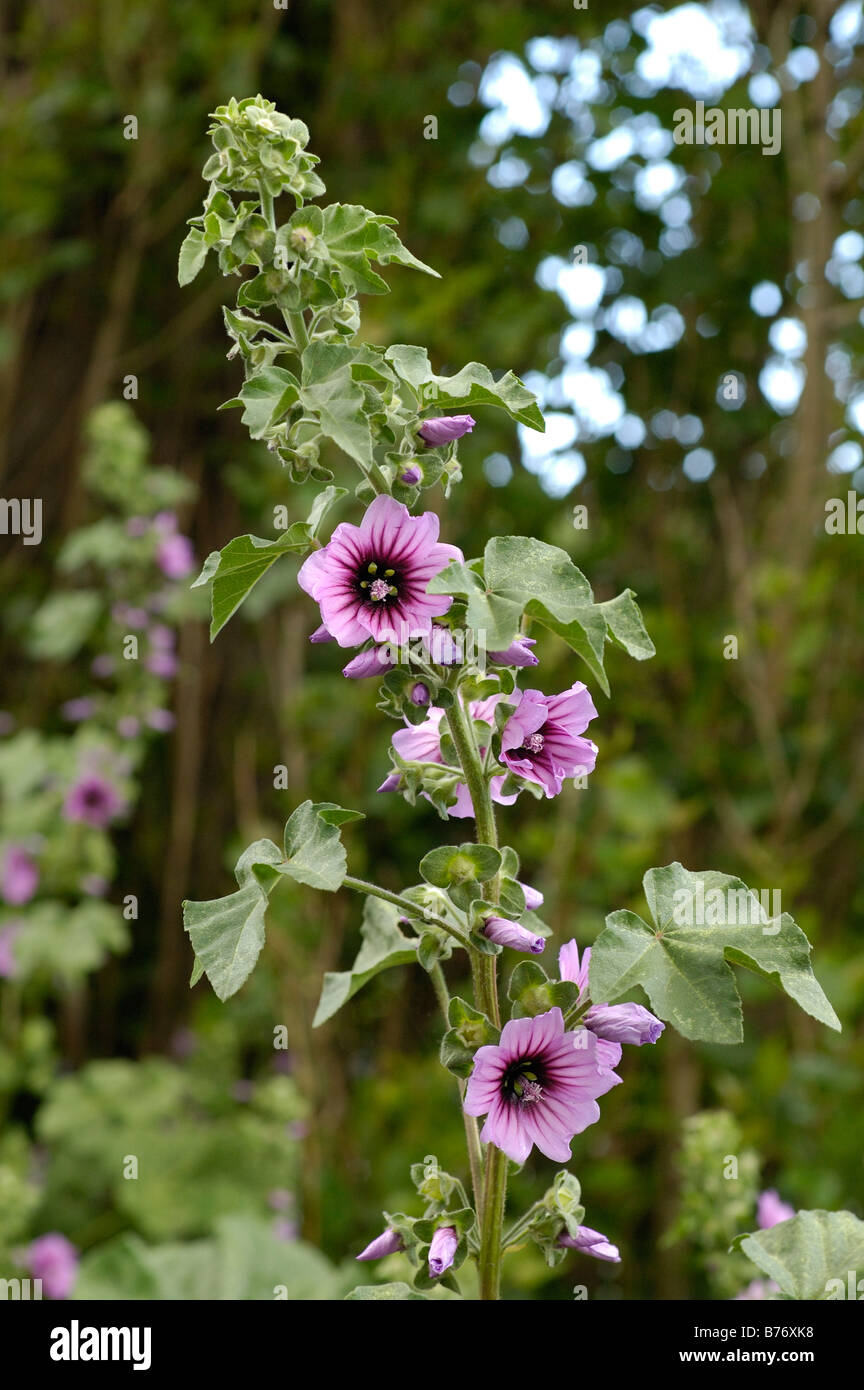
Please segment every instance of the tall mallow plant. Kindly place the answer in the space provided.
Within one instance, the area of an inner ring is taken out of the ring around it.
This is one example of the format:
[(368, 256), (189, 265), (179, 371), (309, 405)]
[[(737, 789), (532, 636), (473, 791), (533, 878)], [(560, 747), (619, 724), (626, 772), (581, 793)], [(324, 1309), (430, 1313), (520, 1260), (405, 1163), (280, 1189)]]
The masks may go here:
[[(326, 974), (315, 1024), (327, 1022), (378, 971), (412, 962), (429, 973), (444, 1019), (440, 1061), (455, 1076), (467, 1143), (466, 1184), (428, 1157), (411, 1170), (419, 1201), (415, 1213), (388, 1213), (359, 1260), (405, 1251), (414, 1283), (372, 1284), (354, 1290), (353, 1298), (418, 1298), (440, 1281), (458, 1295), (457, 1271), (468, 1258), (477, 1263), (481, 1299), (497, 1299), (504, 1254), (533, 1240), (551, 1265), (575, 1251), (609, 1262), (621, 1258), (613, 1239), (586, 1226), (579, 1181), (565, 1168), (555, 1174), (543, 1198), (505, 1225), (508, 1167), (524, 1163), (534, 1149), (558, 1165), (570, 1161), (572, 1139), (600, 1119), (602, 1098), (616, 1085), (623, 1048), (658, 1043), (668, 1022), (688, 1038), (733, 1044), (742, 1038), (741, 1006), (731, 965), (743, 966), (780, 986), (809, 1013), (834, 1029), (839, 1023), (810, 968), (808, 939), (789, 915), (769, 921), (756, 895), (736, 878), (670, 865), (645, 874), (648, 917), (615, 911), (590, 951), (565, 942), (551, 971), (541, 894), (521, 880), (518, 853), (500, 841), (496, 813), (525, 793), (552, 800), (574, 776), (583, 786), (595, 765), (598, 713), (585, 682), (545, 692), (528, 627), (546, 628), (571, 649), (592, 685), (610, 694), (603, 660), (608, 642), (642, 661), (655, 652), (630, 589), (602, 603), (565, 551), (528, 536), (495, 537), (471, 560), (440, 535), (439, 518), (422, 500), (439, 483), (447, 494), (459, 480), (458, 440), (474, 426), (473, 412), (491, 406), (539, 432), (545, 425), (535, 399), (513, 373), (498, 377), (474, 361), (452, 376), (436, 375), (423, 346), (360, 342), (358, 296), (388, 290), (379, 270), (393, 263), (436, 276), (402, 244), (392, 219), (357, 205), (317, 205), (324, 190), (304, 125), (259, 96), (218, 107), (210, 130), (214, 149), (203, 170), (208, 195), (179, 252), (180, 284), (193, 280), (212, 251), (222, 272), (239, 280), (236, 308), (224, 310), (226, 329), (244, 371), (235, 406), (254, 440), (263, 441), (295, 482), (320, 484), (312, 511), (273, 539), (242, 535), (209, 556), (196, 583), (210, 586), (214, 639), (269, 567), (289, 552), (304, 557), (298, 580), (310, 599), (310, 639), (346, 649), (346, 678), (380, 677), (382, 714), (397, 721), (382, 791), (431, 802), (443, 820), (473, 821), (474, 838), (430, 849), (419, 865), (420, 881), (395, 893), (349, 874), (342, 829), (363, 816), (332, 801), (300, 804), (288, 818), (282, 845), (265, 838), (249, 846), (236, 864), (237, 891), (213, 901), (184, 903), (184, 921), (196, 958), (193, 983), (205, 974), (222, 1001), (241, 989), (262, 951), (269, 898), (286, 878), (329, 892), (350, 888), (365, 897), (361, 949), (349, 971)], [(441, 966), (457, 950), (467, 954), (474, 998), (450, 997)], [(352, 499), (328, 466), (340, 454), (359, 473)], [(679, 909), (716, 889), (710, 924)], [(324, 540), (329, 509), (338, 501), (353, 510)], [(524, 953), (501, 991), (503, 952)], [(643, 989), (653, 1012), (628, 998)], [(295, 205), (285, 221), (276, 218), (288, 199)], [(754, 910), (737, 912), (742, 892)]]

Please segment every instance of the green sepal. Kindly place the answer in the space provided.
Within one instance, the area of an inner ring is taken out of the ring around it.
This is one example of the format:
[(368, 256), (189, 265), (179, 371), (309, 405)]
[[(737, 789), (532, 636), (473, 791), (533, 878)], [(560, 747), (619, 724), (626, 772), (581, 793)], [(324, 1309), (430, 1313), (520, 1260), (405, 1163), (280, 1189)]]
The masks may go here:
[(455, 1198), (464, 1204), (464, 1194), (461, 1182), (451, 1174), (440, 1168), (436, 1155), (427, 1155), (422, 1162), (410, 1164), (410, 1175), (417, 1191), (426, 1203), (435, 1208), (434, 1212), (427, 1212), (427, 1216), (447, 1209)]
[(501, 860), (500, 852), (496, 848), (484, 844), (464, 843), (458, 846), (443, 846), (435, 849), (426, 854), (420, 864), (420, 871), (425, 880), (435, 886), (446, 889), (453, 885), (491, 881), (499, 871)]
[(474, 1053), (480, 1046), (497, 1043), (500, 1037), (500, 1030), (493, 1025), (487, 1016), (457, 996), (450, 999), (448, 1018), (450, 1026), (443, 1036), (440, 1047), (440, 1060), (442, 1065), (459, 1077), (466, 1078), (472, 1073)]
[(508, 996), (512, 1002), (511, 1018), (534, 1017), (558, 1006), (564, 1015), (577, 1003), (579, 996), (578, 986), (569, 981), (551, 981), (539, 963), (533, 960), (525, 960), (516, 966), (510, 978)]

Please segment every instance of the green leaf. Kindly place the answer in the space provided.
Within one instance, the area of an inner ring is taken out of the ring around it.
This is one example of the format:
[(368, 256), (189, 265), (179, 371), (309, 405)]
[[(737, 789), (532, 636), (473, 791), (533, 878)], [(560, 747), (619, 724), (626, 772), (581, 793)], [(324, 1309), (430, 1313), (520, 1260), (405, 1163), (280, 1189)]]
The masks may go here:
[(203, 1239), (148, 1245), (138, 1234), (126, 1232), (98, 1244), (84, 1254), (72, 1300), (223, 1301), (273, 1301), (275, 1290), (283, 1290), (290, 1301), (330, 1301), (340, 1298), (348, 1280), (317, 1249), (300, 1241), (286, 1242), (274, 1235), (270, 1220), (244, 1215), (225, 1216), (216, 1221), (213, 1234)]
[(264, 943), (266, 906), (276, 875), (272, 873), (268, 886), (264, 886), (254, 871), (257, 866), (274, 866), (282, 860), (281, 850), (270, 840), (260, 840), (246, 850), (235, 871), (241, 889), (222, 898), (198, 902), (186, 900), (183, 905), (184, 928), (188, 934), (197, 960), (203, 968), (218, 998), (223, 1002), (237, 992), (252, 972)]
[(387, 349), (384, 355), (386, 360), (392, 364), (399, 377), (418, 390), (433, 376), (426, 348), (403, 344), (394, 344)]
[(194, 280), (202, 267), (206, 259), (208, 247), (203, 230), (193, 225), (181, 245), (178, 261), (178, 282), (180, 286), (184, 286)]
[(610, 691), (604, 667), (604, 646), (610, 635), (640, 660), (654, 653), (630, 589), (602, 604), (595, 603), (590, 584), (564, 550), (529, 537), (494, 537), (487, 543), (483, 561), (453, 562), (429, 582), (428, 591), (464, 597), (467, 601), (467, 626), (485, 632), (486, 651), (504, 650), (520, 632), (523, 615), (536, 620), (565, 640), (585, 661), (606, 695)]
[(192, 588), (211, 583), (211, 643), (248, 596), (252, 589), (280, 556), (289, 553), (302, 554), (309, 548), (332, 504), (347, 495), (347, 489), (331, 485), (324, 488), (317, 496), (306, 522), (295, 522), (273, 542), (250, 535), (236, 538), (219, 551), (211, 552)]
[(292, 813), (286, 825), (284, 835), (284, 862), (280, 863), (278, 872), (311, 887), (326, 891), (336, 891), (344, 881), (347, 865), (345, 850), (340, 838), (340, 826), (347, 821), (363, 818), (362, 813), (346, 811), (332, 803), (313, 803), (306, 801)]
[(235, 538), (219, 551), (212, 552), (207, 558), (200, 574), (191, 587), (211, 584), (211, 612), (210, 641), (212, 642), (274, 562), (286, 553), (303, 553), (309, 548), (310, 534), (307, 523), (295, 523), (274, 542), (250, 535)]
[[(218, 997), (224, 1001), (239, 990), (255, 966), (265, 940), (265, 914), (271, 892), (282, 877), (328, 891), (335, 891), (345, 879), (346, 857), (339, 830), (342, 809), (331, 803), (306, 802), (293, 812), (285, 828), (284, 851), (267, 838), (255, 842), (243, 852), (234, 870), (239, 890), (222, 898), (200, 902), (186, 901), (183, 905), (184, 925), (198, 961)], [(191, 977), (193, 985), (200, 977), (200, 969)], [(349, 812), (342, 819), (354, 818)]]
[(452, 377), (430, 375), (425, 382), (424, 400), (427, 405), (448, 409), (466, 408), (482, 404), (497, 406), (505, 410), (512, 419), (540, 432), (545, 432), (545, 422), (535, 397), (511, 370), (497, 380), (486, 366), (472, 361)]
[(344, 972), (329, 972), (325, 974), (319, 1003), (312, 1026), (317, 1028), (327, 1021), (371, 979), (383, 970), (416, 961), (416, 942), (403, 935), (398, 925), (399, 911), (395, 906), (370, 896), (365, 903), (361, 933), (363, 943), (351, 969)]
[(730, 963), (741, 965), (782, 987), (808, 1014), (838, 1031), (840, 1023), (811, 970), (809, 941), (786, 912), (772, 923), (761, 910), (758, 897), (741, 880), (713, 871), (692, 872), (675, 863), (647, 872), (643, 880), (654, 927), (629, 910), (611, 913), (591, 952), (590, 993), (593, 1000), (614, 1003), (639, 985), (646, 990), (653, 1010), (687, 1038), (719, 1043), (739, 1043), (743, 1037), (741, 1004)]
[(334, 204), (324, 209), (322, 239), (330, 260), (338, 269), (347, 287), (353, 291), (376, 294), (387, 293), (387, 283), (371, 269), (371, 261), (386, 265), (392, 262), (419, 270), (438, 278), (438, 273), (415, 257), (403, 244), (393, 229), (394, 219), (374, 213), (360, 205)]
[(248, 429), (252, 439), (259, 439), (265, 436), (269, 429), (279, 421), (299, 398), (300, 384), (295, 376), (287, 369), (272, 366), (264, 368), (245, 382), (239, 394), (239, 399), (245, 407), (241, 419)]
[(358, 359), (359, 350), (340, 345), (315, 342), (303, 352), (301, 402), (306, 413), (317, 419), (323, 433), (333, 440), (343, 451), (366, 468), (371, 467), (373, 445), (369, 420), (366, 415), (366, 398), (361, 384), (353, 379), (350, 366)]
[(634, 600), (635, 596), (634, 591), (627, 589), (613, 599), (597, 605), (605, 620), (609, 633), (635, 660), (644, 660), (654, 656), (656, 651), (654, 644), (647, 632), (639, 609)]
[[(607, 630), (605, 621), (594, 602), (590, 584), (565, 551), (532, 538), (520, 537), (496, 537), (487, 544), (484, 560), (484, 573), (487, 588), (516, 602), (527, 615), (535, 618), (560, 636), (583, 657), (607, 694), (608, 690), (603, 664), (603, 649)], [(519, 631), (518, 624), (511, 637), (515, 637)]]
[(857, 1281), (864, 1264), (864, 1222), (848, 1211), (803, 1210), (793, 1217), (768, 1229), (738, 1236), (733, 1243), (732, 1250), (739, 1249), (779, 1286), (782, 1293), (789, 1299), (823, 1301), (851, 1298), (858, 1300)]
[(505, 650), (518, 633), (524, 605), (520, 600), (493, 594), (485, 585), (482, 577), (463, 562), (452, 561), (442, 572), (432, 577), (426, 591), (433, 594), (449, 594), (467, 597), (466, 623), (469, 627), (484, 634), (487, 651)]
[(431, 1301), (424, 1295), (403, 1282), (397, 1281), (383, 1284), (358, 1286), (345, 1296), (345, 1301), (385, 1301), (389, 1300), (412, 1301)]

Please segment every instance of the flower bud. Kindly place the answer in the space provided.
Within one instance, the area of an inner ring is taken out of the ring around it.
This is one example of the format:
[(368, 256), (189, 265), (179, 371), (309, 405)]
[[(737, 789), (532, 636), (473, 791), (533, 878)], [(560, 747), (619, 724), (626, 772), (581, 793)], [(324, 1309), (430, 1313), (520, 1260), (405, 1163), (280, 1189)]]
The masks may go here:
[(469, 415), (459, 415), (448, 417), (433, 417), (423, 421), (418, 432), (421, 438), (428, 444), (432, 446), (442, 445), (457, 439), (472, 431), (476, 421)]
[(521, 881), (517, 880), (524, 896), (526, 910), (535, 911), (543, 905), (544, 899), (544, 895), (533, 887)]
[(376, 1238), (355, 1258), (359, 1261), (367, 1261), (379, 1259), (394, 1253), (398, 1253), (404, 1249), (404, 1245), (401, 1236), (395, 1231), (389, 1228)]
[(538, 658), (528, 649), (536, 644), (536, 640), (520, 635), (505, 651), (489, 652), (489, 660), (494, 664), (503, 666), (520, 667), (535, 666), (539, 664)]
[(620, 1255), (617, 1247), (611, 1244), (605, 1236), (596, 1231), (584, 1226), (580, 1226), (577, 1237), (572, 1237), (564, 1231), (558, 1238), (558, 1245), (564, 1248), (576, 1250), (607, 1262), (620, 1263)]
[(458, 1245), (458, 1235), (454, 1227), (445, 1226), (437, 1229), (434, 1234), (430, 1246), (428, 1260), (430, 1276), (438, 1277), (452, 1266)]
[(594, 1005), (585, 1016), (585, 1024), (597, 1037), (612, 1042), (639, 1045), (656, 1042), (665, 1027), (662, 1022), (641, 1005), (632, 1003), (617, 1005)]
[(309, 252), (314, 246), (316, 238), (311, 228), (304, 226), (298, 226), (293, 228), (290, 234), (290, 242), (292, 247), (300, 253)]
[(422, 473), (420, 467), (416, 464), (411, 464), (399, 474), (399, 480), (402, 484), (410, 486), (419, 483), (422, 478)]
[(414, 706), (422, 706), (428, 704), (430, 699), (430, 691), (424, 682), (417, 682), (412, 687), (409, 698)]
[(484, 922), (483, 933), (489, 940), (518, 951), (534, 954), (542, 953), (545, 948), (545, 938), (529, 932), (518, 924), (507, 919), (491, 915)]
[(388, 654), (386, 648), (372, 647), (354, 657), (342, 670), (343, 676), (352, 679), (360, 679), (372, 676), (383, 676), (394, 664)]

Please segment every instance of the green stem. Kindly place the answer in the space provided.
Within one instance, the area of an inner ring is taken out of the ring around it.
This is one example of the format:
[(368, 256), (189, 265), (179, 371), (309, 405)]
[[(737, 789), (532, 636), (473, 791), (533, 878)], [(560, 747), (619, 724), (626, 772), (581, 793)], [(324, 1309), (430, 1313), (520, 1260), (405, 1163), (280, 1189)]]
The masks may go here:
[(290, 331), (298, 354), (302, 353), (309, 343), (308, 333), (304, 313), (300, 311), (284, 314), (285, 319)]
[(343, 886), (347, 887), (390, 903), (401, 908), (405, 916), (437, 927), (452, 936), (468, 951), (474, 950), (467, 937), (455, 927), (441, 918), (433, 915), (416, 903), (398, 894), (389, 891), (369, 882), (347, 875), (343, 881)]
[(506, 1196), (507, 1174), (507, 1156), (491, 1142), (487, 1147), (483, 1212), (481, 1223), (481, 1247), (478, 1261), (480, 1284), (480, 1298), (484, 1301), (494, 1301), (500, 1298), (500, 1273), (502, 1254), (502, 1233)]
[(502, 1245), (503, 1250), (516, 1243), (529, 1228), (537, 1211), (545, 1205), (540, 1201), (536, 1201), (528, 1210), (503, 1236)]
[[(507, 1157), (491, 1142), (486, 1148), (483, 1202), (477, 1207), (481, 1236), (478, 1262), (481, 1301), (494, 1301), (500, 1297), (500, 1274), (502, 1254), (502, 1237), (507, 1185)], [(474, 811), (478, 842), (497, 847), (497, 831), (493, 804), (470, 714), (465, 708), (458, 691), (453, 705), (447, 712), (447, 723), (468, 787)], [(500, 1028), (500, 1015), (497, 984), (497, 957), (483, 955), (472, 948), (471, 957), (476, 1005)], [(499, 901), (500, 887), (497, 874), (485, 887), (486, 897), (495, 904)]]
[[(483, 1165), (482, 1154), (476, 1118), (464, 1112), (463, 1104), (466, 1087), (466, 1081), (456, 1077), (465, 1131), (475, 1208), (479, 1223), (482, 1219), (483, 1187), (482, 1183)], [(449, 1014), (450, 996), (440, 963), (436, 962), (429, 973), (433, 987), (446, 1027), (450, 1027)]]
[(450, 998), (446, 983), (440, 963), (436, 962), (429, 973), (434, 991), (445, 1022), (449, 1027), (449, 1006)]
[[(457, 691), (455, 702), (447, 712), (447, 722), (471, 798), (474, 810), (478, 842), (497, 847), (497, 832), (491, 798), (472, 731)], [(472, 947), (471, 952), (472, 974), (476, 1005), (492, 1020), (496, 1027), (500, 1027), (500, 1015), (497, 996), (496, 957), (479, 952)], [(498, 901), (499, 892), (498, 875), (485, 886), (484, 892), (493, 903)]]

